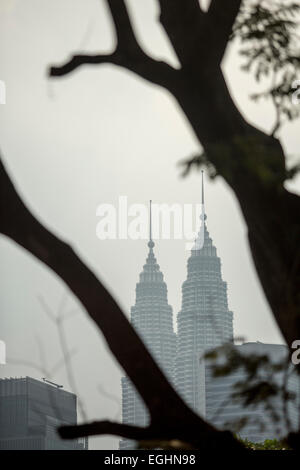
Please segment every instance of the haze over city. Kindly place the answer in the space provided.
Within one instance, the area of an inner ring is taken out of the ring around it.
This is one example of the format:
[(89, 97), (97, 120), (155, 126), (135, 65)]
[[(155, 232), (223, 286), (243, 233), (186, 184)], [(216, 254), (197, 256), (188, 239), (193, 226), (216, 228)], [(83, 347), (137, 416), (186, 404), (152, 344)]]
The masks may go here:
[[(147, 241), (130, 239), (100, 240), (96, 234), (98, 205), (105, 203), (117, 206), (119, 195), (127, 196), (129, 204), (147, 204), (150, 199), (159, 204), (199, 204), (201, 200), (200, 172), (194, 171), (184, 179), (177, 163), (199, 152), (199, 145), (188, 122), (168, 92), (112, 65), (81, 68), (61, 80), (51, 79), (46, 75), (49, 65), (62, 62), (75, 50), (87, 51), (110, 50), (113, 43), (111, 20), (103, 3), (95, 0), (11, 1), (5, 0), (0, 5), (0, 60), (2, 65), (0, 79), (6, 83), (6, 105), (0, 105), (0, 131), (1, 153), (8, 171), (27, 204), (44, 224), (69, 243), (101, 280), (117, 300), (127, 315), (135, 300), (135, 287), (148, 252)], [(101, 333), (87, 316), (80, 304), (56, 275), (13, 242), (2, 236), (0, 241), (1, 259), (1, 298), (0, 339), (5, 341), (7, 349), (7, 365), (0, 365), (0, 377), (23, 376), (42, 377), (40, 367), (50, 370), (62, 357), (57, 329), (43, 308), (43, 301), (55, 315), (61, 312), (71, 314), (64, 322), (68, 346), (74, 353), (71, 360), (76, 381), (76, 391), (83, 403), (88, 418), (102, 418), (121, 419), (121, 378), (123, 372), (107, 348)], [(227, 282), (229, 307), (233, 314), (234, 337), (250, 341), (283, 344), (284, 340), (274, 320), (258, 280), (249, 251), (246, 228), (236, 198), (221, 177), (211, 181), (205, 172), (205, 200), (208, 229), (222, 263), (222, 277)], [(245, 116), (263, 130), (270, 130), (273, 124), (274, 112), (270, 103), (263, 101), (258, 105), (249, 99), (249, 94), (259, 89), (254, 79), (240, 70), (241, 60), (235, 48), (227, 54), (223, 64), (226, 77), (230, 78), (230, 89)], [(186, 240), (155, 240), (154, 252), (168, 288), (168, 302), (173, 307), (174, 325), (176, 331), (176, 317), (181, 305), (181, 286), (186, 277), (186, 264), (189, 254), (185, 246)], [(155, 57), (164, 59), (176, 66), (176, 59), (157, 21), (157, 6), (155, 1), (128, 0), (128, 4), (142, 45)], [(299, 155), (299, 123), (295, 122), (283, 127), (279, 134), (292, 163)], [(106, 436), (90, 439), (90, 448), (117, 449), (118, 438)], [(62, 368), (53, 379), (70, 391), (67, 371)], [(285, 186), (292, 192), (300, 193), (299, 176)]]

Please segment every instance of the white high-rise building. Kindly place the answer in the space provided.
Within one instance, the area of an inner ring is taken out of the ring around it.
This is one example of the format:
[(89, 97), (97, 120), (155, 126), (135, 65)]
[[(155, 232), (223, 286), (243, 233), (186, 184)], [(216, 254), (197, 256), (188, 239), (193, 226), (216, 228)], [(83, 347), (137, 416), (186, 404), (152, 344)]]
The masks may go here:
[(188, 405), (201, 415), (205, 416), (205, 367), (202, 358), (205, 351), (233, 341), (233, 313), (228, 309), (227, 294), (227, 284), (223, 280), (221, 274), (221, 262), (207, 230), (204, 205), (203, 172), (202, 175), (202, 204), (201, 227), (187, 263), (187, 277), (182, 286), (182, 307), (178, 315), (178, 332), (176, 366), (176, 386), (177, 390)]
[[(176, 347), (176, 336), (173, 329), (173, 319), (172, 308), (168, 303), (166, 282), (164, 282), (163, 275), (157, 262), (153, 251), (154, 245), (151, 232), (151, 201), (150, 203), (150, 239), (148, 243), (149, 251), (147, 259), (142, 271), (139, 277), (139, 281), (136, 286), (136, 300), (135, 304), (131, 309), (131, 323), (139, 334), (156, 361), (171, 382), (174, 382), (174, 374)], [(128, 377), (122, 377), (122, 422), (125, 424), (131, 424), (145, 426), (148, 424), (148, 413), (142, 401), (133, 386)], [(120, 449), (130, 449), (135, 447), (134, 442), (126, 439), (120, 440)]]

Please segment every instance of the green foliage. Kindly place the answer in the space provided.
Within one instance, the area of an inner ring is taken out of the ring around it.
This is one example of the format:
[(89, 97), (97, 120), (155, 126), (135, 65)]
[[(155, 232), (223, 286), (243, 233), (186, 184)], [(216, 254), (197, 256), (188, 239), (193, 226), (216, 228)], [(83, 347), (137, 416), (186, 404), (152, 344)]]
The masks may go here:
[(286, 441), (278, 441), (277, 439), (269, 440), (265, 440), (264, 442), (260, 443), (254, 443), (246, 439), (245, 440), (241, 439), (238, 440), (247, 448), (251, 450), (292, 450), (289, 446)]
[(273, 133), (281, 126), (284, 118), (292, 120), (300, 116), (300, 105), (292, 102), (292, 94), (295, 90), (294, 84), (300, 74), (300, 58), (298, 42), (299, 38), (298, 34), (300, 7), (299, 3), (282, 0), (269, 0), (257, 1), (245, 0), (242, 6), (233, 29), (232, 38), (238, 38), (243, 45), (239, 52), (246, 60), (242, 67), (245, 72), (253, 71), (256, 80), (260, 81), (264, 76), (271, 82), (266, 90), (250, 95), (254, 101), (263, 98), (271, 98), (276, 110), (276, 121)]
[[(259, 82), (263, 81), (268, 83), (267, 87), (258, 93), (249, 95), (256, 101), (262, 98), (271, 99), (276, 111), (275, 123), (272, 131), (273, 135), (286, 120), (290, 121), (300, 116), (300, 101), (297, 105), (293, 99), (295, 91), (300, 99), (300, 92), (294, 84), (300, 82), (300, 49), (299, 45), (300, 4), (292, 1), (284, 0), (244, 0), (234, 26), (231, 39), (238, 39), (241, 45), (240, 52), (245, 61), (241, 68), (247, 72), (253, 72), (255, 79)], [(281, 187), (284, 180), (292, 178), (300, 172), (300, 165), (297, 161), (291, 168), (286, 169), (280, 153), (270, 149), (267, 141), (265, 146), (258, 145), (256, 139), (246, 141), (244, 137), (239, 142), (236, 136), (235, 145), (239, 154), (243, 157), (243, 163), (249, 171), (257, 176), (264, 185), (277, 185)], [(232, 160), (232, 155), (228, 155), (228, 149), (224, 143), (220, 143), (179, 163), (183, 167), (182, 176), (187, 176), (191, 170), (206, 167), (208, 175), (213, 179), (217, 176), (216, 166), (220, 173), (230, 182), (234, 173), (238, 171), (238, 159)], [(226, 165), (227, 155), (232, 164)]]

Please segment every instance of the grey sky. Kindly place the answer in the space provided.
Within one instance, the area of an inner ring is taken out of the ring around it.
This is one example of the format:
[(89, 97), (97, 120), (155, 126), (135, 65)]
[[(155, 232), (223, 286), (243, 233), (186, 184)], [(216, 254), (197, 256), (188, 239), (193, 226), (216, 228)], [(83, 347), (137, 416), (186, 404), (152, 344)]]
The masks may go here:
[[(50, 81), (45, 75), (49, 64), (63, 62), (74, 50), (106, 51), (113, 46), (113, 35), (109, 16), (101, 0), (0, 0), (0, 78), (7, 83), (7, 105), (0, 105), (0, 149), (7, 167), (25, 200), (37, 216), (50, 228), (73, 245), (79, 254), (106, 284), (127, 313), (134, 302), (135, 286), (147, 253), (146, 241), (100, 241), (96, 236), (96, 208), (101, 202), (117, 203), (119, 195), (127, 195), (130, 203), (146, 203), (150, 199), (159, 203), (200, 203), (200, 175), (196, 173), (182, 180), (176, 162), (200, 150), (198, 144), (185, 118), (168, 92), (147, 83), (133, 74), (109, 65), (81, 69), (64, 79)], [(6, 340), (9, 358), (38, 362), (43, 359), (36, 342), (37, 336), (44, 345), (44, 352), (50, 367), (60, 356), (55, 328), (41, 310), (37, 296), (42, 295), (53, 309), (57, 308), (66, 289), (56, 276), (25, 252), (6, 239), (1, 238), (1, 300), (0, 339)], [(256, 276), (249, 252), (245, 227), (238, 205), (231, 191), (221, 179), (211, 182), (206, 179), (206, 199), (207, 225), (222, 261), (223, 279), (228, 282), (229, 305), (234, 314), (234, 335), (264, 342), (281, 342), (282, 338), (274, 322)], [(98, 383), (109, 393), (120, 397), (120, 369), (107, 351), (103, 339), (69, 293), (66, 310), (75, 306), (80, 313), (68, 321), (68, 347), (79, 347), (73, 362), (80, 394), (85, 403), (90, 418), (116, 418), (117, 404), (97, 390)], [(249, 100), (248, 94), (258, 88), (253, 79), (239, 70), (240, 60), (235, 49), (228, 54), (224, 67), (233, 95), (247, 118), (263, 129), (268, 130), (272, 127), (274, 115), (271, 105), (263, 101), (259, 106)], [(155, 252), (168, 286), (169, 300), (176, 314), (180, 308), (182, 283), (186, 275), (187, 252), (184, 241), (156, 241)], [(156, 20), (157, 10), (155, 0), (129, 0), (140, 39), (148, 52), (177, 64), (168, 42)], [(299, 152), (299, 121), (285, 126), (280, 133), (286, 152), (294, 158)], [(0, 376), (42, 375), (28, 367), (8, 364), (0, 367)], [(99, 448), (115, 447), (118, 441), (109, 436), (92, 441)], [(69, 388), (65, 374), (62, 370), (55, 378)], [(294, 191), (299, 189), (299, 178), (287, 186)]]

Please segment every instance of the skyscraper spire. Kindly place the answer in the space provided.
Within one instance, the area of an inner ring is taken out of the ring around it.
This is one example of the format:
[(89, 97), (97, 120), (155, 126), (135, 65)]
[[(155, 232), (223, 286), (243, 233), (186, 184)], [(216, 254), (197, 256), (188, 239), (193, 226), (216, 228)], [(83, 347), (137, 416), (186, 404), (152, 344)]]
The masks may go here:
[[(175, 365), (176, 343), (176, 336), (173, 329), (173, 320), (172, 307), (168, 304), (167, 287), (162, 273), (155, 257), (153, 248), (154, 244), (152, 237), (152, 202), (150, 199), (149, 210), (149, 239), (148, 244), (149, 250), (147, 258), (142, 271), (139, 276), (139, 281), (136, 285), (136, 299), (134, 304), (131, 309), (131, 323), (144, 342), (155, 359), (168, 378), (171, 382), (175, 380)], [(133, 386), (128, 377), (122, 377), (122, 420), (124, 424), (133, 424), (145, 427), (149, 422), (149, 414)], [(120, 443), (120, 449), (127, 449), (134, 448), (133, 442), (123, 439)]]
[(201, 171), (202, 175), (202, 187), (201, 194), (202, 192), (201, 205), (201, 213), (200, 217), (201, 221), (202, 221), (201, 226), (196, 239), (194, 245), (192, 249), (192, 252), (197, 252), (203, 248), (205, 236), (205, 223), (206, 217), (204, 203), (204, 179), (203, 175), (204, 171), (203, 170)]
[(204, 171), (202, 170), (201, 169), (202, 177), (202, 206), (204, 206), (204, 184), (203, 175)]
[(148, 244), (149, 248), (153, 248), (154, 247), (154, 243), (152, 239), (152, 200), (150, 200), (149, 203), (149, 242)]
[[(200, 217), (202, 221), (205, 221), (207, 217), (205, 213), (204, 196), (204, 172), (202, 169), (202, 202), (201, 200), (202, 204), (202, 213)], [(204, 225), (203, 223), (202, 225)]]

